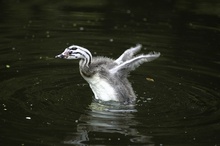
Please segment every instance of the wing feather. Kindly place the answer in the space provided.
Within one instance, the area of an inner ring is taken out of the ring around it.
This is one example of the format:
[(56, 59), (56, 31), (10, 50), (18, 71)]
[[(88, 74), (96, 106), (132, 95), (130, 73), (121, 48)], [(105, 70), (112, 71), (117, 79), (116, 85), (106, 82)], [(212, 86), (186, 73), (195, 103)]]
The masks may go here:
[(110, 69), (110, 73), (114, 74), (116, 73), (120, 73), (124, 75), (127, 74), (129, 74), (129, 72), (134, 70), (138, 67), (143, 63), (145, 62), (149, 62), (159, 57), (160, 55), (160, 53), (158, 52), (150, 52), (149, 54), (143, 55), (144, 54), (135, 57), (122, 63), (117, 66), (113, 67), (115, 68)]
[(133, 59), (133, 55), (140, 51), (142, 46), (141, 44), (137, 44), (135, 47), (131, 47), (131, 48), (126, 50), (119, 58), (114, 61), (115, 63), (119, 65), (120, 64), (126, 61), (131, 59), (132, 57)]

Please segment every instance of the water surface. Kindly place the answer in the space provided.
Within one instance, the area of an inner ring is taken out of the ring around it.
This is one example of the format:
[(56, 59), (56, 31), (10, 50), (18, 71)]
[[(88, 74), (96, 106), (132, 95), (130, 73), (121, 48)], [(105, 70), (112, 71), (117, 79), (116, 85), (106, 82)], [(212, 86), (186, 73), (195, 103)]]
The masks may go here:
[[(129, 1), (109, 1), (105, 0), (52, 2), (48, 1), (22, 1), (10, 0), (6, 2), (0, 2), (1, 11), (0, 36), (0, 140), (3, 145), (104, 145), (180, 145), (216, 146), (220, 144), (220, 119), (219, 66), (220, 62), (219, 41), (220, 32), (219, 23), (219, 1), (206, 2), (201, 0), (190, 2), (182, 0), (158, 2), (154, 1), (141, 1), (137, 2)], [(153, 62), (143, 64), (140, 68), (133, 72), (129, 78), (138, 97), (136, 105), (131, 107), (121, 106), (114, 103), (99, 103), (93, 99), (93, 94), (88, 85), (81, 77), (78, 70), (78, 61), (54, 59), (54, 55), (61, 53), (68, 45), (75, 44), (88, 48), (94, 56), (99, 55), (116, 58), (126, 49), (136, 45), (140, 42), (143, 46), (142, 53), (153, 51), (161, 52), (161, 57)]]

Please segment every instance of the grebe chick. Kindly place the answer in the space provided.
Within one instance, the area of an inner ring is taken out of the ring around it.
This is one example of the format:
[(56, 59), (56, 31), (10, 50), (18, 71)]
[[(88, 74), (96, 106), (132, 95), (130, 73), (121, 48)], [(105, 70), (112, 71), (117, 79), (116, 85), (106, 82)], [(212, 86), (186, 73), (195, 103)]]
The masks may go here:
[(79, 64), (79, 68), (81, 76), (88, 82), (93, 92), (96, 99), (106, 101), (117, 101), (124, 104), (129, 104), (136, 100), (136, 96), (130, 83), (127, 78), (130, 72), (134, 70), (142, 64), (142, 63), (152, 61), (160, 56), (160, 52), (151, 52), (148, 54), (144, 54), (133, 56), (139, 51), (140, 51), (142, 46), (139, 44), (135, 47), (133, 47), (125, 51), (119, 58), (115, 60), (105, 57), (99, 56), (93, 57), (89, 50), (79, 46), (75, 45), (70, 46), (64, 50), (64, 52), (56, 56), (56, 58), (71, 59), (80, 59)]

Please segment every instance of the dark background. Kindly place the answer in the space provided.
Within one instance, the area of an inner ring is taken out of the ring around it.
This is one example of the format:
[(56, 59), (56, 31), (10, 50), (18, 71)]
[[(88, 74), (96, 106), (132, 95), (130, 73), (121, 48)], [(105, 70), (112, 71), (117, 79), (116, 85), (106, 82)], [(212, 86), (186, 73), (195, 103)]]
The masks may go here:
[[(201, 0), (188, 1), (184, 0), (139, 0), (135, 1), (131, 0), (68, 0), (64, 1), (40, 0), (0, 0), (0, 7), (0, 134), (0, 144), (5, 145), (64, 145), (68, 144), (79, 145), (116, 145), (193, 145), (216, 146), (220, 144), (220, 113), (219, 74), (220, 54), (219, 47), (220, 25), (220, 2), (216, 0), (205, 1)], [(93, 94), (86, 82), (80, 76), (78, 69), (78, 61), (53, 59), (55, 55), (59, 54), (68, 46), (74, 44), (88, 48), (94, 56), (100, 55), (116, 58), (126, 49), (136, 45), (138, 42), (144, 47), (141, 53), (147, 53), (151, 51), (161, 52), (161, 57), (154, 61), (143, 65), (131, 74), (129, 79), (132, 83), (138, 97), (134, 113), (125, 112), (123, 107), (104, 105), (93, 101)], [(124, 111), (119, 113), (105, 112), (110, 108)], [(145, 79), (152, 78), (154, 82)]]

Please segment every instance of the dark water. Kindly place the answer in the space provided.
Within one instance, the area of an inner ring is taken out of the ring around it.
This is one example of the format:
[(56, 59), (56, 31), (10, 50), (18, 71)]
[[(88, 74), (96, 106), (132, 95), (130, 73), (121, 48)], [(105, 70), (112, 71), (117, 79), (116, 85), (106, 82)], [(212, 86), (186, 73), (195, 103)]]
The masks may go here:
[[(168, 145), (189, 146), (193, 145), (204, 146), (220, 146), (220, 83), (219, 76), (220, 58), (219, 44), (220, 32), (220, 18), (219, 1), (215, 0), (209, 1), (197, 0), (193, 2), (184, 0), (146, 1), (139, 1), (123, 0), (119, 1), (95, 0), (89, 1), (83, 0), (69, 1), (37, 1), (9, 0), (0, 2), (0, 118), (0, 142), (2, 146), (54, 145), (135, 145), (164, 146)], [(154, 61), (143, 65), (131, 74), (130, 80), (138, 96), (137, 103), (134, 107), (126, 107), (104, 103), (99, 103), (93, 100), (93, 94), (85, 81), (79, 76), (78, 61), (54, 59), (54, 56), (62, 52), (64, 48), (72, 44), (80, 45), (89, 49), (93, 55), (102, 55), (116, 58), (126, 49), (138, 43), (143, 44), (144, 48), (141, 52), (146, 53), (152, 50), (161, 52), (162, 56)]]

